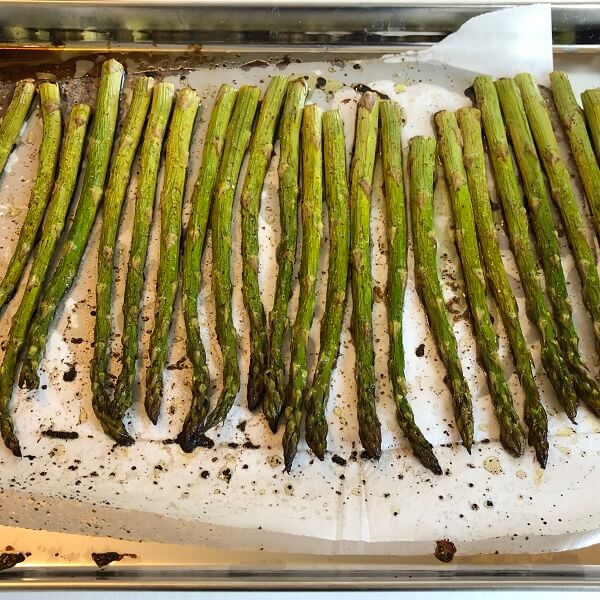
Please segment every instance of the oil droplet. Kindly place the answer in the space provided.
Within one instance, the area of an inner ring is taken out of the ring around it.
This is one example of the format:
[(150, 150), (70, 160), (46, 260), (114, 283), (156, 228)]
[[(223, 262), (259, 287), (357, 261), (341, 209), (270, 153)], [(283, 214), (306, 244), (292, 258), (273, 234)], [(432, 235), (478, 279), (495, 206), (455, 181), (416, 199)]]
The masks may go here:
[(565, 455), (570, 455), (571, 453), (571, 449), (567, 447), (563, 446), (556, 446), (556, 449)]
[(333, 412), (336, 416), (340, 417), (342, 415), (342, 411), (341, 407), (337, 406), (335, 408), (334, 406)]
[(535, 485), (540, 485), (542, 481), (544, 473), (544, 470), (539, 467), (537, 467), (534, 481)]
[(84, 407), (80, 407), (79, 417), (78, 424), (81, 424), (87, 422), (88, 418), (88, 414)]
[(294, 490), (292, 485), (291, 484), (287, 484), (289, 485), (284, 486), (284, 493), (289, 496), (293, 496), (294, 494)]
[(397, 93), (401, 93), (405, 91), (406, 89), (406, 84), (396, 83), (394, 85), (394, 91)]
[(557, 431), (556, 435), (564, 437), (571, 436), (575, 435), (575, 431), (573, 428), (569, 427), (563, 427)]
[(520, 479), (526, 479), (527, 477), (527, 476), (526, 472), (522, 470), (518, 470), (516, 473), (516, 476)]
[(351, 492), (353, 496), (359, 496), (361, 495), (361, 491), (360, 488), (353, 488)]
[(501, 466), (499, 459), (496, 457), (490, 456), (484, 460), (483, 465), (486, 470), (492, 474), (497, 475), (501, 474), (503, 472)]

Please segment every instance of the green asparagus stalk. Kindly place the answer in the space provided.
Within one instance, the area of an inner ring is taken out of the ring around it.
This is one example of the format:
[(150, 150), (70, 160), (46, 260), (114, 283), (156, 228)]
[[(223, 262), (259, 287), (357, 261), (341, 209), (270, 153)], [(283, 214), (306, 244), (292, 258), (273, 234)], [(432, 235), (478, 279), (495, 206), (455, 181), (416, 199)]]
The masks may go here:
[(3, 172), (6, 164), (19, 135), (22, 126), (31, 105), (35, 92), (36, 87), (34, 81), (30, 79), (25, 79), (17, 82), (10, 104), (7, 108), (0, 124), (0, 176)]
[(556, 328), (542, 289), (535, 256), (529, 235), (527, 217), (522, 194), (513, 165), (496, 90), (491, 78), (487, 76), (478, 76), (473, 83), (481, 114), (488, 145), (498, 193), (503, 207), (513, 251), (525, 293), (527, 314), (537, 327), (541, 338), (541, 350), (542, 362), (564, 410), (571, 420), (575, 419), (577, 408), (577, 400), (568, 366), (562, 355)]
[(208, 394), (210, 378), (205, 352), (201, 338), (197, 303), (201, 285), (201, 260), (217, 173), (221, 159), (225, 136), (237, 95), (237, 90), (226, 84), (222, 84), (211, 115), (203, 148), (202, 160), (191, 200), (192, 208), (185, 241), (183, 261), (182, 300), (187, 336), (187, 353), (192, 365), (192, 403), (178, 439), (183, 451), (192, 452), (199, 443), (204, 420), (210, 408), (210, 402)]
[(592, 139), (596, 154), (597, 161), (600, 161), (600, 88), (583, 91), (581, 95), (582, 102), (585, 116)]
[(350, 176), (350, 206), (351, 224), (350, 245), (351, 267), (351, 284), (353, 304), (351, 332), (356, 355), (355, 373), (357, 388), (357, 410), (359, 429), (359, 436), (363, 447), (372, 458), (379, 458), (381, 454), (381, 426), (376, 412), (374, 358), (372, 322), (372, 291), (370, 217), (372, 183), (378, 137), (379, 99), (375, 93), (367, 92), (362, 95), (358, 105), (354, 150)]
[(550, 198), (542, 169), (528, 124), (524, 108), (517, 85), (513, 79), (502, 79), (496, 82), (496, 86), (507, 129), (514, 149), (522, 178), (538, 250), (546, 280), (547, 295), (554, 313), (559, 343), (573, 376), (573, 384), (581, 399), (596, 413), (600, 415), (600, 389), (589, 373), (578, 350), (578, 338), (572, 319), (572, 311), (560, 257), (560, 247), (550, 207)]
[(587, 239), (585, 227), (570, 180), (570, 175), (561, 157), (547, 107), (532, 76), (528, 74), (519, 74), (515, 78), (520, 90), (524, 106), (534, 139), (547, 176), (552, 196), (560, 212), (570, 246), (575, 258), (575, 263), (579, 272), (584, 303), (592, 317), (597, 346), (600, 351), (600, 279), (591, 247)]
[(524, 435), (500, 361), (496, 334), (493, 328), (486, 299), (486, 287), (484, 273), (480, 258), (470, 193), (463, 163), (458, 123), (453, 113), (449, 111), (440, 111), (435, 116), (435, 122), (439, 138), (439, 149), (446, 176), (456, 227), (456, 239), (463, 270), (467, 294), (479, 355), (484, 366), (493, 405), (500, 428), (500, 438), (505, 448), (515, 456), (520, 456), (524, 450)]
[(501, 256), (491, 207), (487, 183), (485, 159), (481, 129), (481, 116), (478, 108), (463, 108), (457, 112), (463, 143), (463, 158), (469, 186), (476, 229), (488, 283), (495, 297), (509, 340), (517, 372), (525, 393), (524, 419), (527, 426), (529, 443), (534, 447), (538, 461), (542, 467), (546, 466), (548, 453), (548, 433), (547, 415), (540, 398), (533, 372), (533, 361), (519, 321), (517, 304), (509, 283)]
[[(405, 357), (402, 336), (403, 326), (402, 322), (407, 273), (408, 237), (403, 170), (401, 129), (404, 116), (399, 105), (389, 100), (383, 100), (380, 106), (381, 146), (386, 212), (386, 225), (388, 253), (387, 306), (390, 347), (388, 355), (388, 366), (396, 409), (397, 420), (415, 454), (422, 464), (436, 474), (443, 473), (431, 446), (416, 423), (412, 409), (407, 398), (407, 388), (404, 370)], [(473, 430), (467, 429), (460, 432), (466, 447), (470, 448)]]
[(258, 278), (259, 261), (258, 222), (261, 194), (267, 169), (271, 158), (275, 133), (283, 103), (288, 79), (284, 76), (274, 76), (271, 81), (263, 99), (257, 119), (254, 136), (250, 146), (247, 172), (241, 194), (243, 278), (242, 292), (250, 324), (250, 361), (247, 392), (248, 407), (252, 410), (258, 407), (264, 395), (264, 374), (266, 366), (268, 336), (267, 335), (265, 312), (261, 299)]
[[(110, 398), (108, 387), (108, 377), (111, 325), (111, 318), (114, 252), (123, 203), (130, 177), (132, 165), (146, 119), (155, 79), (148, 77), (141, 77), (136, 83), (130, 105), (119, 140), (115, 157), (112, 163), (105, 193), (97, 266), (96, 303), (96, 316), (94, 342), (94, 354), (90, 370), (93, 397), (92, 402), (93, 409), (105, 432), (110, 435), (116, 426), (109, 412)], [(116, 425), (119, 432), (121, 424), (119, 420)]]
[(446, 314), (441, 285), (437, 272), (436, 254), (437, 246), (433, 228), (433, 193), (435, 173), (435, 161), (436, 141), (432, 138), (418, 136), (410, 139), (408, 168), (409, 182), (409, 194), (415, 270), (415, 283), (417, 292), (425, 309), (440, 357), (447, 371), (447, 383), (452, 395), (456, 422), (460, 432), (467, 432), (465, 446), (469, 451), (473, 436), (473, 419), (471, 394), (463, 373), (456, 340)]
[(296, 251), (298, 222), (297, 203), (299, 188), (298, 180), (299, 172), (299, 146), (301, 122), (304, 103), (308, 92), (308, 87), (303, 77), (289, 84), (280, 124), (280, 157), (278, 170), (281, 231), (281, 239), (277, 249), (277, 261), (279, 269), (276, 284), (274, 303), (270, 318), (270, 334), (267, 367), (265, 374), (265, 395), (263, 401), (263, 411), (272, 431), (276, 433), (283, 404), (285, 389), (285, 378), (283, 354), (283, 343), (288, 324), (287, 316)]
[(178, 90), (166, 148), (164, 183), (160, 198), (161, 220), (160, 254), (156, 287), (154, 327), (150, 339), (150, 363), (146, 377), (145, 409), (153, 424), (157, 424), (163, 395), (163, 372), (168, 352), (168, 341), (178, 283), (181, 226), (183, 199), (192, 133), (200, 101), (195, 91), (189, 87)]
[(124, 319), (122, 341), (121, 371), (118, 377), (113, 398), (109, 411), (114, 426), (111, 434), (117, 442), (123, 445), (131, 444), (132, 439), (122, 423), (125, 414), (132, 404), (139, 342), (138, 327), (142, 303), (144, 276), (150, 230), (153, 218), (155, 194), (163, 142), (172, 107), (174, 95), (174, 84), (161, 82), (154, 87), (151, 107), (140, 154), (140, 167), (136, 196), (133, 229), (124, 297), (123, 310)]
[(6, 446), (17, 456), (21, 456), (20, 446), (15, 434), (9, 408), (13, 386), (17, 373), (17, 360), (24, 345), (28, 328), (42, 290), (42, 285), (61, 234), (76, 183), (90, 111), (90, 106), (83, 104), (77, 104), (72, 108), (62, 147), (58, 175), (52, 191), (46, 218), (42, 228), (40, 240), (36, 248), (25, 291), (19, 306), (12, 320), (4, 357), (0, 370), (0, 430)]
[(567, 134), (571, 150), (581, 178), (591, 213), (592, 221), (596, 234), (600, 241), (600, 169), (590, 141), (583, 113), (577, 102), (567, 75), (559, 71), (555, 71), (550, 74), (551, 89), (560, 120)]
[(21, 371), (20, 385), (32, 390), (39, 386), (38, 367), (46, 344), (47, 336), (60, 302), (71, 285), (79, 268), (103, 193), (103, 188), (111, 153), (118, 112), (120, 91), (124, 71), (122, 65), (111, 58), (103, 64), (97, 99), (96, 112), (87, 148), (87, 165), (75, 216), (61, 251), (59, 262), (50, 281), (45, 289), (35, 316), (32, 322), (27, 341), (27, 351)]
[(302, 196), (301, 207), (302, 229), (302, 252), (298, 278), (300, 286), (297, 315), (292, 328), (290, 374), (285, 404), (285, 414), (286, 424), (283, 438), (284, 460), (286, 471), (290, 471), (298, 445), (303, 409), (302, 399), (308, 376), (308, 342), (316, 300), (316, 290), (320, 245), (322, 234), (323, 169), (322, 134), (322, 113), (318, 106), (312, 104), (304, 108), (301, 132), (302, 160)]
[(338, 110), (326, 111), (323, 117), (323, 132), (325, 187), (329, 227), (329, 245), (328, 274), (325, 309), (321, 323), (320, 348), (312, 384), (306, 391), (304, 401), (306, 416), (306, 437), (307, 443), (320, 460), (324, 459), (327, 436), (327, 423), (325, 415), (325, 406), (329, 390), (331, 374), (337, 358), (343, 321), (349, 264), (349, 239), (350, 233), (349, 192), (346, 171), (346, 153), (343, 122)]
[(35, 242), (52, 189), (56, 167), (58, 159), (62, 132), (62, 124), (60, 108), (60, 91), (57, 84), (45, 82), (39, 85), (39, 91), (43, 126), (42, 141), (39, 156), (39, 163), (29, 205), (16, 247), (11, 258), (5, 274), (0, 284), (0, 309), (10, 300), (18, 284)]
[(211, 214), (212, 245), (213, 257), (212, 272), (214, 293), (216, 308), (216, 330), (223, 357), (223, 389), (216, 405), (206, 418), (204, 427), (205, 431), (223, 422), (232, 407), (240, 387), (240, 371), (237, 357), (238, 347), (237, 333), (232, 319), (232, 285), (231, 281), (232, 219), (234, 196), (243, 159), (248, 148), (252, 132), (252, 127), (260, 96), (260, 90), (253, 86), (241, 86), (227, 131), (223, 155), (217, 176)]

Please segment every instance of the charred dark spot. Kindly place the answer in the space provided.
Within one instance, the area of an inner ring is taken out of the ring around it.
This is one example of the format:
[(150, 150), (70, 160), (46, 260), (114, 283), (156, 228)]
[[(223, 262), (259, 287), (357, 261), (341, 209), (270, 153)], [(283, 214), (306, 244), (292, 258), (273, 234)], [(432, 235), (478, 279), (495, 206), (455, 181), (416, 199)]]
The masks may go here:
[[(370, 87), (362, 83), (352, 84), (352, 87), (356, 92), (361, 93), (371, 92), (376, 94), (382, 99), (389, 99), (389, 96)], [(356, 65), (353, 67), (356, 68)], [(360, 68), (360, 65), (357, 67)]]
[(340, 456), (336, 454), (335, 453), (332, 457), (332, 462), (341, 466), (346, 466), (347, 464), (347, 460)]
[(201, 472), (200, 476), (204, 479), (208, 479), (210, 475), (209, 471), (205, 470)]
[(322, 89), (326, 86), (327, 82), (327, 80), (323, 77), (318, 76), (316, 82), (316, 86), (318, 89)]
[(425, 352), (425, 346), (422, 342), (415, 350), (415, 353), (417, 357), (423, 357)]
[(100, 568), (104, 567), (113, 562), (121, 561), (124, 557), (137, 558), (137, 555), (132, 553), (125, 553), (121, 554), (116, 552), (105, 552), (103, 553), (92, 553), (92, 558), (98, 567)]
[(41, 432), (42, 436), (54, 439), (69, 440), (78, 439), (79, 435), (77, 432), (69, 431), (50, 430), (46, 430)]
[(464, 90), (464, 94), (473, 104), (474, 106), (476, 103), (476, 98), (474, 88), (473, 86), (470, 86)]
[(244, 432), (246, 428), (247, 423), (245, 420), (238, 422), (237, 428), (239, 431)]
[(63, 380), (67, 382), (71, 382), (74, 381), (77, 375), (77, 372), (75, 364), (71, 364), (73, 365), (70, 365), (68, 370), (63, 374)]
[(231, 480), (232, 476), (232, 473), (230, 468), (225, 468), (219, 475), (219, 477), (229, 484)]
[(11, 568), (25, 560), (25, 555), (20, 552), (16, 553), (10, 552), (5, 552), (0, 555), (0, 571), (6, 570)]
[(76, 337), (72, 337), (71, 339), (71, 343), (78, 345), (82, 343), (83, 342), (83, 338)]
[(243, 448), (248, 449), (260, 449), (261, 446), (253, 443), (252, 441), (248, 440), (243, 444)]
[(438, 540), (436, 543), (436, 547), (434, 555), (439, 561), (448, 563), (452, 561), (457, 549), (454, 543), (446, 539), (442, 540)]

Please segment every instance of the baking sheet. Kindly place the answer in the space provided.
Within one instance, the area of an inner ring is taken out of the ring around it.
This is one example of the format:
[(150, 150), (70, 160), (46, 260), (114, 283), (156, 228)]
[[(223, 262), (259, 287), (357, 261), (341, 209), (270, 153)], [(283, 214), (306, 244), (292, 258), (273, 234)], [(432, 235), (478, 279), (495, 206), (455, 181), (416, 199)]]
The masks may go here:
[[(450, 212), (442, 176), (436, 188), (436, 226), (439, 242), (439, 265), (466, 371), (474, 394), (477, 443), (470, 457), (459, 444), (453, 421), (450, 399), (410, 274), (405, 315), (405, 340), (409, 394), (417, 421), (433, 444), (446, 473), (441, 477), (430, 476), (412, 456), (397, 427), (387, 378), (385, 308), (377, 292), (374, 312), (379, 411), (384, 433), (384, 454), (379, 464), (362, 458), (355, 426), (353, 352), (346, 324), (330, 399), (330, 455), (320, 464), (301, 446), (293, 474), (283, 474), (280, 452), (280, 435), (272, 436), (261, 416), (250, 414), (244, 407), (245, 385), (225, 427), (213, 433), (215, 448), (186, 455), (169, 441), (177, 435), (189, 402), (189, 367), (185, 359), (182, 317), (177, 313), (169, 368), (165, 371), (165, 399), (159, 427), (152, 427), (143, 413), (141, 389), (128, 423), (139, 442), (132, 448), (116, 448), (102, 435), (91, 411), (88, 371), (92, 341), (97, 228), (76, 285), (66, 300), (50, 340), (39, 393), (14, 392), (15, 417), (26, 460), (2, 455), (0, 523), (34, 528), (219, 547), (307, 553), (430, 554), (435, 539), (452, 538), (461, 553), (547, 551), (594, 543), (600, 518), (594, 500), (598, 423), (582, 407), (576, 433), (561, 413), (543, 372), (537, 374), (550, 415), (551, 449), (549, 468), (544, 472), (536, 466), (531, 450), (521, 459), (512, 459), (501, 448), (483, 373), (477, 364), (452, 237)], [(264, 84), (273, 71), (308, 76), (314, 90), (310, 99), (325, 107), (339, 107), (344, 116), (349, 152), (353, 133), (353, 118), (358, 95), (350, 85), (363, 82), (397, 99), (408, 113), (403, 142), (416, 134), (432, 134), (430, 116), (440, 108), (455, 108), (469, 103), (463, 92), (471, 82), (478, 65), (453, 58), (453, 47), (481, 50), (481, 39), (501, 42), (493, 63), (496, 77), (527, 69), (543, 78), (552, 68), (549, 7), (512, 8), (522, 13), (483, 15), (478, 27), (469, 26), (440, 46), (428, 56), (385, 57), (381, 60), (307, 63), (236, 69), (225, 65), (165, 77), (180, 85), (190, 84), (203, 94), (203, 114), (194, 139), (187, 197), (191, 191), (201, 151), (201, 142), (216, 89), (221, 82)], [(2, 261), (8, 261), (35, 169), (35, 154), (40, 130), (37, 115), (26, 127), (23, 142), (2, 181), (4, 204), (0, 207), (12, 224), (2, 232)], [(266, 181), (261, 216), (261, 280), (265, 307), (271, 307), (275, 269), (274, 249), (279, 237), (276, 180), (277, 150)], [(374, 188), (372, 217), (374, 285), (384, 290), (386, 275), (381, 175), (378, 167)], [(248, 366), (247, 321), (242, 307), (239, 214), (234, 221), (234, 311), (240, 339), (242, 373)], [(203, 267), (202, 322), (213, 377), (220, 372), (220, 357), (215, 341), (211, 295), (209, 242)], [(588, 321), (581, 305), (577, 279), (563, 236), (564, 256), (583, 353), (597, 374)], [(134, 176), (120, 239), (117, 307), (121, 302), (136, 180)], [(145, 303), (144, 350), (152, 323), (153, 289), (157, 252), (151, 253)], [(497, 319), (502, 354), (517, 405), (522, 413), (522, 396), (510, 360), (504, 333)], [(318, 349), (318, 326), (323, 309), (325, 277), (319, 281), (319, 301), (311, 338), (311, 365)], [(507, 267), (512, 274), (522, 316), (525, 308), (508, 245), (499, 226)], [(78, 431), (79, 439), (60, 442), (39, 436), (46, 429)], [(538, 340), (534, 329), (524, 320), (524, 330), (539, 367)], [(523, 22), (547, 23), (533, 35)], [(159, 225), (153, 224), (153, 250), (158, 248)], [(93, 62), (80, 61), (78, 75), (93, 67)], [(348, 461), (344, 467), (331, 461), (332, 452)], [(138, 70), (134, 57), (127, 59), (128, 72)], [(75, 381), (64, 381), (65, 372), (76, 370)], [(117, 308), (115, 321), (118, 333), (123, 318)], [(326, 243), (320, 272), (326, 272)], [(114, 348), (118, 356), (120, 344), (117, 332)], [(217, 376), (213, 396), (220, 391)], [(415, 350), (425, 345), (422, 358)], [(522, 47), (526, 33), (529, 51)], [(78, 88), (70, 86), (71, 100)]]

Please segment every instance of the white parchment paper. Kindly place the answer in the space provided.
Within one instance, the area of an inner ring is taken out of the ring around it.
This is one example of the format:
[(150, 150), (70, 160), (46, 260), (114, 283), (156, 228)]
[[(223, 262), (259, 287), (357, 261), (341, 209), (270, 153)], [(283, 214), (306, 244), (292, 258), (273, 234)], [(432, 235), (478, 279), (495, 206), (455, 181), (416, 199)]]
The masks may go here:
[[(246, 372), (248, 365), (248, 326), (241, 295), (239, 199), (234, 216), (234, 317), (240, 340), (241, 392), (225, 426), (211, 433), (216, 446), (186, 456), (172, 440), (179, 431), (190, 400), (190, 368), (185, 356), (183, 322), (178, 302), (169, 366), (165, 372), (165, 395), (158, 427), (151, 426), (143, 411), (143, 376), (152, 317), (160, 224), (154, 219), (144, 307), (144, 354), (136, 403), (128, 417), (128, 427), (138, 440), (132, 448), (117, 448), (102, 433), (91, 408), (88, 366), (92, 352), (98, 223), (75, 286), (67, 297), (50, 338), (39, 392), (15, 391), (13, 405), (17, 429), (26, 458), (18, 460), (0, 450), (0, 524), (160, 541), (312, 553), (416, 554), (432, 552), (435, 540), (451, 538), (462, 553), (544, 551), (564, 549), (597, 541), (600, 516), (596, 499), (600, 423), (582, 408), (575, 428), (562, 413), (539, 363), (539, 338), (525, 315), (523, 294), (497, 209), (499, 239), (521, 311), (524, 331), (538, 368), (537, 377), (550, 420), (550, 460), (545, 472), (538, 467), (530, 450), (519, 460), (502, 451), (483, 371), (477, 362), (453, 237), (453, 225), (443, 178), (439, 176), (435, 198), (439, 268), (465, 371), (473, 393), (476, 443), (470, 456), (459, 443), (443, 371), (414, 288), (412, 261), (406, 299), (404, 339), (409, 396), (417, 421), (434, 447), (446, 474), (435, 478), (414, 459), (396, 424), (386, 365), (388, 348), (385, 307), (381, 299), (386, 279), (386, 249), (380, 165), (376, 169), (372, 207), (374, 314), (378, 410), (383, 430), (383, 455), (378, 464), (362, 457), (356, 427), (354, 353), (348, 330), (350, 307), (346, 311), (339, 361), (332, 380), (329, 404), (329, 453), (322, 464), (301, 444), (292, 475), (282, 472), (280, 433), (272, 436), (262, 416), (245, 409)], [(496, 12), (475, 19), (423, 56), (405, 55), (358, 61), (305, 62), (251, 69), (211, 68), (166, 78), (198, 89), (203, 98), (202, 114), (193, 145), (186, 199), (195, 180), (207, 121), (218, 85), (223, 82), (265, 84), (273, 72), (308, 76), (313, 91), (309, 101), (341, 109), (350, 153), (358, 94), (351, 85), (361, 83), (388, 94), (403, 106), (407, 119), (402, 142), (417, 134), (432, 134), (431, 117), (436, 111), (470, 104), (464, 92), (478, 71), (503, 76), (528, 69), (543, 81), (552, 66), (549, 6), (531, 6)], [(40, 130), (37, 112), (24, 131), (24, 139), (1, 182), (0, 260), (6, 266), (20, 226), (34, 174)], [(260, 276), (264, 305), (271, 310), (276, 273), (275, 250), (278, 241), (277, 148), (266, 180), (260, 217)], [(210, 238), (204, 256), (201, 323), (214, 383), (213, 400), (220, 391), (221, 360), (215, 334), (210, 269)], [(119, 244), (114, 353), (120, 355), (121, 309), (137, 175), (132, 178)], [(564, 259), (583, 354), (596, 375), (597, 367), (588, 318), (582, 307), (576, 271), (561, 233)], [(327, 257), (327, 230), (325, 226), (316, 316), (311, 334), (310, 363), (314, 367), (324, 306)], [(523, 399), (500, 319), (496, 318), (501, 354), (520, 415)], [(80, 438), (63, 442), (40, 435), (46, 429), (76, 431)], [(12, 306), (3, 317), (2, 332), (7, 332)], [(76, 370), (74, 381), (65, 380), (64, 373)], [(135, 73), (137, 64), (129, 59), (128, 70)], [(289, 316), (295, 314), (296, 289)], [(91, 65), (81, 62), (81, 74)]]

